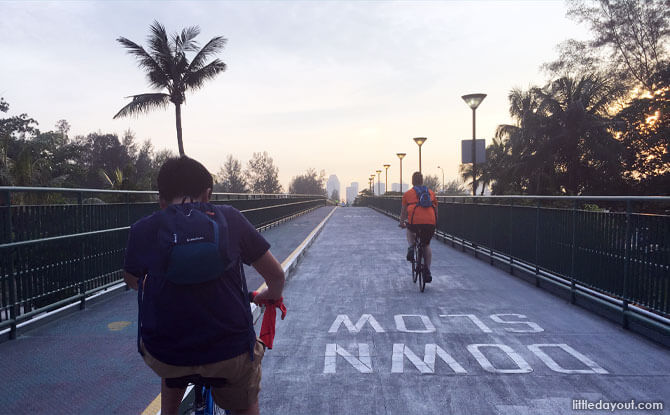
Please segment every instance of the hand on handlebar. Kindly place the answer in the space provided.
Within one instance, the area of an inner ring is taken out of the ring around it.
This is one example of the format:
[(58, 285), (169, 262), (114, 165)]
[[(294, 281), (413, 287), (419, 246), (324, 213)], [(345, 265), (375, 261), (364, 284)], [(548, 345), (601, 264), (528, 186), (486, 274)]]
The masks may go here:
[(407, 221), (401, 221), (398, 226), (403, 229), (405, 229), (407, 226)]

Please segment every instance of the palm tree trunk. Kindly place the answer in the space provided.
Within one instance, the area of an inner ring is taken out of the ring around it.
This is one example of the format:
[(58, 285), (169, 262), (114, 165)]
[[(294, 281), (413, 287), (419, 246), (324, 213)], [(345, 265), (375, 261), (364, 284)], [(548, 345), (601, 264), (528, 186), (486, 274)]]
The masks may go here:
[(181, 115), (180, 104), (175, 104), (176, 122), (177, 136), (179, 153), (180, 157), (186, 156), (185, 155), (183, 144), (182, 136)]

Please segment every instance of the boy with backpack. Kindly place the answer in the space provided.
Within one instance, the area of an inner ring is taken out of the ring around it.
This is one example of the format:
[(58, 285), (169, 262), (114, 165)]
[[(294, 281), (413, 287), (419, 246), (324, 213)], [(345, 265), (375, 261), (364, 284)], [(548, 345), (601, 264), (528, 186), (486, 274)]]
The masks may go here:
[(400, 219), (400, 226), (407, 229), (407, 239), (409, 246), (406, 257), (408, 261), (413, 261), (413, 253), (417, 235), (421, 235), (421, 238), (426, 244), (424, 251), (425, 257), (425, 282), (428, 283), (432, 282), (432, 275), (430, 269), (432, 254), (430, 243), (435, 231), (437, 216), (437, 200), (433, 191), (423, 185), (423, 176), (419, 171), (412, 174), (412, 180), (413, 188), (404, 193), (402, 197), (402, 205)]
[(141, 219), (131, 226), (125, 257), (124, 278), (127, 284), (138, 292), (139, 315), (138, 320), (138, 350), (147, 364), (161, 379), (161, 414), (166, 415), (176, 414), (188, 382), (212, 384), (212, 394), (217, 405), (240, 414), (257, 414), (264, 346), (257, 338), (254, 330), (243, 264), (252, 265), (266, 281), (267, 287), (253, 299), (257, 302), (281, 299), (285, 278), (281, 266), (269, 251), (270, 244), (239, 211), (230, 206), (216, 206), (209, 203), (213, 184), (212, 176), (202, 164), (187, 157), (168, 159), (161, 168), (157, 180), (161, 210)]

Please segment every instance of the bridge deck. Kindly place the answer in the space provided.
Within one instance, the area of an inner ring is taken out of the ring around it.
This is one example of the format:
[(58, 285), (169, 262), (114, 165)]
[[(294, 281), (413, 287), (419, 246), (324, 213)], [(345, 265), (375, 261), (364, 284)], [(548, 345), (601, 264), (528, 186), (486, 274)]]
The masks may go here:
[(433, 281), (422, 294), (411, 280), (408, 263), (404, 259), (406, 244), (404, 234), (393, 220), (366, 208), (344, 208), (336, 211), (306, 255), (288, 285), (285, 297), (289, 313), (286, 320), (278, 323), (274, 349), (265, 353), (261, 406), (266, 413), (283, 414), (355, 413), (366, 414), (572, 414), (572, 399), (619, 401), (660, 401), (667, 398), (670, 381), (670, 356), (667, 349), (633, 334), (608, 321), (442, 243), (433, 242)]
[[(337, 208), (287, 284), (285, 297), (289, 312), (286, 320), (278, 321), (275, 348), (265, 353), (260, 407), (264, 413), (281, 414), (359, 413), (364, 414), (424, 414), (428, 413), (503, 414), (572, 413), (572, 399), (619, 401), (660, 401), (666, 398), (670, 375), (669, 350), (626, 331), (612, 323), (439, 242), (434, 242), (433, 281), (422, 294), (410, 279), (404, 235), (393, 220), (366, 208)], [(145, 367), (135, 349), (136, 309), (134, 292), (124, 292), (23, 335), (16, 340), (0, 344), (0, 370), (5, 379), (0, 397), (0, 413), (45, 413), (54, 414), (141, 413), (158, 394), (158, 379)], [(330, 210), (322, 209), (268, 231), (265, 235), (273, 244), (273, 252), (283, 260)], [(255, 288), (258, 276), (248, 274), (250, 288)]]

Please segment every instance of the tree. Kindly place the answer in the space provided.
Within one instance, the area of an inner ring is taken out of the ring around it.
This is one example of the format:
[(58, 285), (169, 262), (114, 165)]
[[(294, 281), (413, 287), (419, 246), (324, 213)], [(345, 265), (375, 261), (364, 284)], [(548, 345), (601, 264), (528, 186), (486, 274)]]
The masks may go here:
[(463, 182), (458, 180), (450, 180), (445, 183), (444, 190), (439, 194), (443, 195), (458, 196), (464, 195), (468, 195), (469, 193), (463, 186)]
[[(141, 69), (145, 70), (150, 86), (160, 90), (166, 89), (168, 93), (147, 93), (131, 96), (132, 101), (122, 108), (113, 118), (135, 115), (157, 108), (165, 108), (171, 102), (175, 107), (177, 138), (180, 157), (185, 155), (182, 138), (181, 107), (185, 100), (185, 95), (188, 90), (195, 90), (201, 88), (205, 81), (212, 79), (226, 68), (225, 64), (217, 58), (207, 63), (207, 58), (219, 52), (225, 45), (226, 39), (220, 36), (214, 37), (200, 49), (195, 39), (200, 32), (199, 26), (193, 26), (182, 30), (181, 34), (175, 33), (169, 39), (165, 27), (155, 20), (150, 29), (151, 33), (148, 40), (150, 53), (146, 51), (143, 47), (121, 36), (116, 40), (127, 49), (129, 54), (135, 56)], [(194, 52), (196, 56), (189, 62), (186, 52)]]
[(568, 40), (559, 46), (561, 55), (559, 59), (544, 66), (551, 72), (562, 77), (568, 74), (572, 76), (604, 70), (612, 80), (622, 80), (632, 87), (637, 83), (649, 91), (655, 90), (653, 77), (668, 58), (667, 41), (670, 37), (670, 8), (667, 0), (599, 0), (595, 2), (589, 2), (582, 0), (570, 0), (567, 16), (578, 22), (587, 24), (594, 38), (587, 41)]
[(260, 153), (253, 153), (251, 160), (249, 160), (246, 171), (246, 180), (251, 189), (254, 193), (262, 193), (269, 194), (282, 192), (282, 187), (279, 183), (278, 176), (278, 168), (274, 166), (272, 158), (266, 152)]
[(634, 192), (644, 194), (669, 194), (670, 188), (670, 64), (656, 75), (654, 82), (659, 88), (649, 97), (640, 97), (632, 101), (629, 106), (625, 108), (617, 114), (617, 132), (624, 148), (624, 176)]
[(423, 179), (423, 185), (437, 193), (441, 188), (441, 183), (440, 178), (436, 175), (425, 175)]
[(248, 192), (247, 184), (242, 171), (242, 166), (240, 162), (231, 155), (229, 154), (223, 167), (221, 167), (215, 179), (216, 179), (214, 186), (216, 191), (231, 193), (244, 193)]
[(309, 168), (305, 174), (296, 176), (297, 177), (292, 178), (289, 188), (289, 193), (294, 194), (326, 195), (325, 180), (325, 171), (322, 170), (318, 176), (316, 170)]
[(66, 142), (68, 138), (68, 132), (70, 131), (71, 127), (67, 120), (63, 119), (62, 119), (58, 121), (57, 122), (55, 126), (56, 130), (61, 136), (63, 142)]

